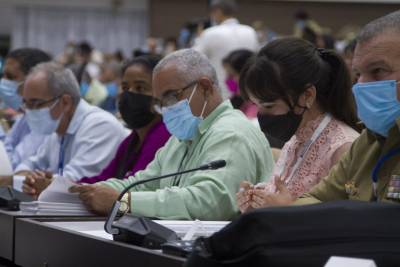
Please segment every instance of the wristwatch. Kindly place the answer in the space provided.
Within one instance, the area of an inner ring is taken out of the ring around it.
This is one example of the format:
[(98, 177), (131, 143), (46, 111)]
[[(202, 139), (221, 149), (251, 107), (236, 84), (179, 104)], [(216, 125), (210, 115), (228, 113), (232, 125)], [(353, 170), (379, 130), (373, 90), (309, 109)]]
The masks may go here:
[(121, 214), (125, 214), (129, 212), (130, 212), (130, 193), (126, 193), (122, 198), (120, 202), (121, 204), (119, 208), (119, 213)]

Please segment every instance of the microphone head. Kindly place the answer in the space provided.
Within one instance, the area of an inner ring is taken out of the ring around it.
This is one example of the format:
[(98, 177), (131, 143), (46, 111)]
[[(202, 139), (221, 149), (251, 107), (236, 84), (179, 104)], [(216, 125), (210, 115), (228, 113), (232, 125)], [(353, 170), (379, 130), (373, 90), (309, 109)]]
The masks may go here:
[(226, 165), (226, 161), (224, 160), (218, 160), (210, 162), (209, 163), (202, 166), (201, 165), (201, 169), (206, 170), (206, 169), (210, 170), (214, 170), (225, 167)]

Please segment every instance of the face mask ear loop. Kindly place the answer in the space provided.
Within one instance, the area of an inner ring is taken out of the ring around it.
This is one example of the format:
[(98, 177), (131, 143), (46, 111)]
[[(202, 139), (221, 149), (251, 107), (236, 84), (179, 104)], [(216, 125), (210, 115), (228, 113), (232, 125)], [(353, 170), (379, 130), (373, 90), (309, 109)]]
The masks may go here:
[(51, 111), (58, 103), (60, 99), (57, 99), (57, 101), (53, 103), (54, 104), (49, 107), (49, 111)]
[[(58, 99), (57, 100), (50, 108), (49, 106), (49, 112), (51, 112), (54, 107), (58, 104), (61, 98), (60, 98)], [(61, 120), (64, 116), (64, 111), (58, 119), (55, 120)]]
[(203, 115), (206, 107), (208, 103), (208, 101), (206, 100), (203, 107), (200, 117), (201, 118), (203, 119)]
[(195, 93), (197, 89), (198, 84), (197, 83), (193, 91), (192, 92), (192, 93), (189, 98), (189, 105), (191, 101), (191, 100)]

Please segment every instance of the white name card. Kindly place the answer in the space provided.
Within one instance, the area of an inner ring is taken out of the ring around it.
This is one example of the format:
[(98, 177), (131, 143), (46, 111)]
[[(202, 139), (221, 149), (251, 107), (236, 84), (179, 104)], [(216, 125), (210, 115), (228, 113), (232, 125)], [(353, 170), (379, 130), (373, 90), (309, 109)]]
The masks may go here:
[(340, 257), (332, 256), (328, 261), (324, 267), (377, 267), (374, 261), (373, 260), (365, 259), (352, 258), (344, 257)]

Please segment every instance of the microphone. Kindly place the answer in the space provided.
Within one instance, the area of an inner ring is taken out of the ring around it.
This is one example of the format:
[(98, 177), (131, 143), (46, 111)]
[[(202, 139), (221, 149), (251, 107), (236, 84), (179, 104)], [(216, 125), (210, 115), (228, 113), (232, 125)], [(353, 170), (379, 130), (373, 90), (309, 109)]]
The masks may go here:
[(147, 179), (145, 179), (132, 183), (121, 192), (114, 204), (105, 223), (104, 228), (107, 233), (112, 234), (115, 241), (122, 241), (155, 249), (160, 248), (160, 245), (171, 239), (177, 239), (176, 233), (148, 219), (135, 217), (131, 215), (125, 215), (120, 218), (118, 222), (113, 222), (117, 216), (120, 206), (122, 197), (132, 188), (141, 184), (174, 176), (193, 172), (201, 170), (215, 170), (226, 166), (226, 160), (216, 160), (200, 166), (196, 168)]

